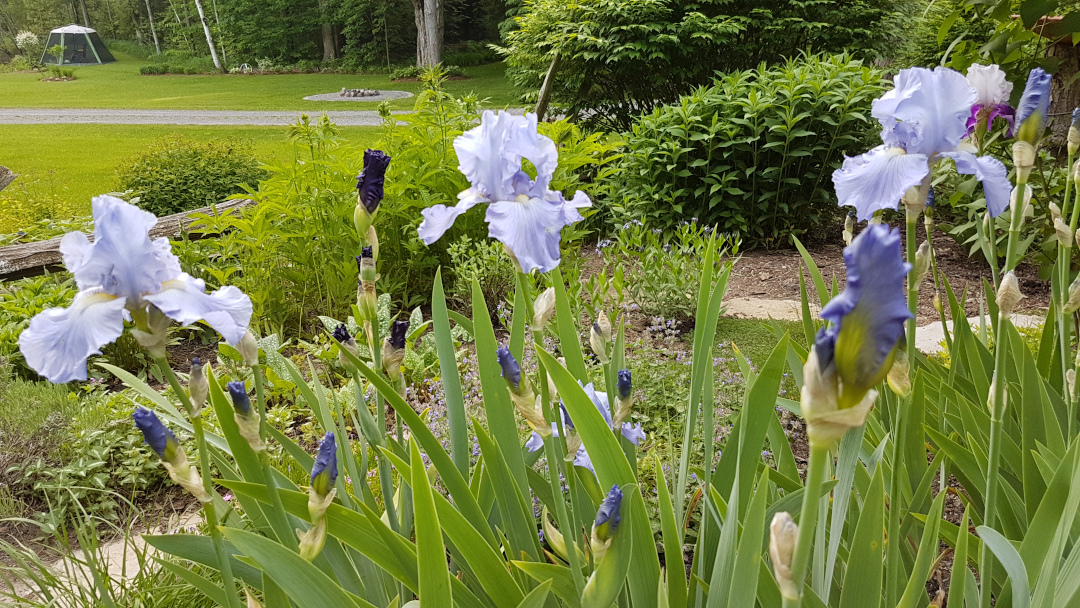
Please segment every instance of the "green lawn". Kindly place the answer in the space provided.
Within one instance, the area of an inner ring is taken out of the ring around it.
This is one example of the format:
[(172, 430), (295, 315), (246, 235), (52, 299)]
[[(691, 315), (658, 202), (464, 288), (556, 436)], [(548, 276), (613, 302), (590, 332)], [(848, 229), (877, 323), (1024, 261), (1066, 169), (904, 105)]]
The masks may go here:
[[(387, 75), (313, 74), (263, 75), (139, 75), (139, 68), (149, 62), (118, 53), (117, 63), (76, 68), (77, 80), (70, 82), (42, 82), (40, 73), (0, 73), (0, 108), (88, 108), (232, 110), (295, 110), (308, 111), (377, 109), (378, 102), (316, 102), (303, 100), (304, 96), (339, 91), (342, 87), (405, 90), (416, 93), (423, 86), (417, 82), (391, 82)], [(457, 95), (475, 93), (493, 107), (518, 105), (518, 95), (505, 78), (504, 67), (501, 63), (465, 69), (468, 79), (447, 81), (446, 90)], [(412, 109), (413, 99), (390, 101), (392, 109)]]
[[(195, 139), (244, 139), (252, 141), (257, 158), (266, 162), (292, 159), (293, 145), (286, 139), (286, 127), (262, 127), (256, 126), (224, 127), (152, 125), (0, 125), (0, 142), (6, 143), (0, 150), (0, 163), (23, 176), (3, 193), (9, 194), (21, 183), (37, 189), (55, 189), (62, 199), (75, 203), (74, 209), (82, 208), (89, 214), (91, 196), (115, 190), (114, 168), (125, 158), (143, 152), (157, 138), (171, 134), (178, 134)], [(367, 147), (377, 140), (382, 127), (342, 127), (341, 136), (353, 145)]]

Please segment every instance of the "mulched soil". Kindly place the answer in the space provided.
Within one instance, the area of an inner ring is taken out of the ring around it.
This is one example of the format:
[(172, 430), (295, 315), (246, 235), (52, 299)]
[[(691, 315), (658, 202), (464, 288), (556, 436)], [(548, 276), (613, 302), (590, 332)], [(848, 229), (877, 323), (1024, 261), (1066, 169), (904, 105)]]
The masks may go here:
[[(798, 269), (803, 260), (797, 249), (786, 250), (755, 250), (744, 253), (734, 268), (727, 289), (727, 296), (769, 299), (800, 300)], [(983, 281), (992, 282), (991, 271), (981, 257), (969, 258), (965, 249), (940, 230), (936, 230), (932, 238), (938, 270), (947, 280), (958, 298), (968, 291), (965, 309), (968, 317), (977, 315), (983, 290)], [(843, 258), (843, 242), (837, 237), (807, 248), (830, 288), (834, 280), (842, 287), (846, 276)], [(1049, 284), (1039, 278), (1037, 267), (1023, 262), (1016, 271), (1022, 293), (1026, 296), (1019, 306), (1020, 311), (1034, 312), (1047, 310), (1050, 301)], [(929, 274), (921, 289), (918, 307), (918, 320), (920, 325), (937, 320), (939, 315), (933, 306), (934, 286)], [(811, 302), (817, 301), (811, 278), (807, 274), (806, 280)], [(926, 239), (925, 229), (920, 221), (917, 232), (919, 244)], [(947, 299), (942, 283), (942, 300)], [(902, 236), (905, 230), (904, 226), (900, 226)]]

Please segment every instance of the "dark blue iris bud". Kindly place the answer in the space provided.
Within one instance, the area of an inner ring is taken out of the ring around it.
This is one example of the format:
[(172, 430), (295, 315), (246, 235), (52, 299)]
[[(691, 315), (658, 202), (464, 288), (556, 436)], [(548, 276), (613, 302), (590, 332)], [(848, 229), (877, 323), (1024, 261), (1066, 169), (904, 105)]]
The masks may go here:
[(335, 484), (338, 475), (337, 464), (336, 443), (334, 433), (328, 432), (324, 436), (320, 443), (318, 452), (311, 471), (311, 486), (320, 496), (325, 496)]
[(624, 400), (629, 398), (632, 389), (631, 374), (629, 369), (618, 370), (617, 387), (619, 398)]
[(364, 152), (364, 167), (357, 179), (357, 187), (360, 200), (369, 214), (374, 214), (378, 207), (384, 195), (384, 183), (385, 173), (391, 160), (391, 158), (381, 151), (369, 149)]
[(167, 460), (167, 450), (170, 444), (179, 445), (176, 437), (158, 418), (153, 411), (140, 406), (135, 409), (133, 416), (136, 425), (143, 434), (144, 440), (161, 459)]
[(363, 257), (361, 256), (355, 256), (355, 260), (357, 265), (358, 271), (358, 272), (362, 272), (362, 263)]
[(594, 535), (601, 540), (606, 540), (610, 538), (621, 521), (620, 510), (623, 494), (617, 485), (613, 485), (611, 489), (600, 506), (594, 524)]
[(341, 343), (345, 343), (349, 341), (352, 337), (347, 328), (344, 324), (339, 324), (334, 330), (332, 334), (334, 339)]
[(371, 246), (364, 246), (362, 250), (361, 256), (357, 259), (358, 261), (358, 266), (361, 264), (360, 259), (369, 259), (373, 258), (373, 250)]
[(406, 335), (409, 327), (409, 321), (400, 321), (394, 321), (391, 327), (391, 331), (389, 341), (391, 345), (396, 349), (403, 349), (405, 346)]
[(506, 346), (499, 346), (497, 353), (497, 359), (502, 371), (501, 372), (502, 377), (506, 380), (512, 390), (516, 392), (520, 390), (521, 376), (521, 370), (519, 364)]
[(1076, 108), (1072, 111), (1071, 120), (1071, 127), (1075, 128), (1080, 129), (1080, 107)]
[(193, 369), (201, 366), (202, 364), (201, 360), (197, 357), (192, 358), (191, 367)]
[(245, 382), (241, 381), (232, 381), (227, 384), (227, 388), (232, 398), (234, 409), (243, 416), (247, 416), (250, 412), (251, 408), (250, 398), (246, 392)]
[(560, 401), (559, 406), (562, 413), (565, 427), (569, 430), (574, 430), (575, 426), (564, 404)]
[(817, 354), (819, 365), (821, 370), (825, 370), (833, 363), (835, 354), (835, 346), (837, 330), (833, 327), (827, 328), (822, 326), (818, 331), (815, 338), (814, 349)]
[(933, 209), (936, 201), (935, 191), (931, 186), (928, 193), (926, 203), (926, 209)]

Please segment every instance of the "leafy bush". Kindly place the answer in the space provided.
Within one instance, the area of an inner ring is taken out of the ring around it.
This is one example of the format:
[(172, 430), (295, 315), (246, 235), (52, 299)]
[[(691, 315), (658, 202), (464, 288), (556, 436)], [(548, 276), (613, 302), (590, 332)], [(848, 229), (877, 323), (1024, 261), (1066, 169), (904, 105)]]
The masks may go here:
[[(22, 176), (14, 183), (0, 193), (0, 236), (0, 244), (13, 237), (35, 240), (57, 236), (71, 229), (71, 220), (76, 217), (75, 207), (64, 195), (64, 190), (57, 186), (50, 173), (44, 177)], [(73, 223), (82, 226), (84, 221), (78, 220)]]
[(669, 0), (644, 0), (636, 2), (617, 0), (587, 0), (571, 3), (560, 0), (536, 0), (517, 21), (519, 28), (506, 34), (506, 46), (500, 50), (506, 58), (514, 84), (528, 90), (538, 90), (556, 53), (560, 59), (552, 102), (596, 127), (622, 131), (628, 129), (636, 117), (710, 82), (717, 70), (727, 72), (751, 69), (763, 62), (775, 63), (807, 51), (836, 53), (848, 51), (860, 58), (873, 58), (889, 50), (895, 41), (895, 15), (913, 1), (867, 0), (797, 2), (789, 0), (704, 0), (692, 3)]
[(142, 44), (136, 41), (111, 38), (105, 40), (106, 47), (115, 55), (117, 52), (129, 55), (138, 59), (148, 59), (155, 54), (155, 50), (153, 46)]
[(231, 195), (244, 192), (246, 188), (254, 188), (266, 174), (254, 156), (250, 142), (226, 140), (193, 141), (177, 135), (159, 139), (150, 145), (147, 152), (124, 161), (116, 169), (118, 189), (138, 198), (138, 205), (142, 208), (162, 216), (220, 203)]
[(841, 214), (832, 191), (831, 173), (843, 161), (843, 153), (862, 149), (866, 136), (876, 131), (869, 115), (871, 101), (885, 89), (881, 72), (847, 56), (807, 56), (773, 68), (761, 67), (720, 77), (712, 87), (699, 89), (673, 105), (662, 107), (637, 122), (626, 138), (625, 154), (610, 179), (615, 220), (618, 224), (637, 219), (651, 228), (671, 229), (694, 216), (702, 224), (741, 235), (746, 246), (788, 246), (789, 238), (828, 224)]
[[(390, 80), (413, 79), (422, 79), (424, 70), (416, 66), (406, 66), (393, 70), (390, 74)], [(464, 71), (460, 66), (445, 63), (440, 66), (442, 73), (445, 77), (467, 77)]]
[(451, 262), (450, 267), (453, 271), (453, 279), (448, 290), (448, 295), (465, 307), (470, 307), (472, 300), (472, 289), (473, 281), (477, 282), (489, 307), (494, 307), (503, 302), (514, 287), (515, 283), (515, 271), (513, 263), (503, 251), (503, 247), (496, 241), (488, 239), (475, 240), (464, 234), (463, 236), (449, 245), (448, 252)]
[(500, 61), (500, 57), (497, 51), (489, 45), (481, 42), (466, 42), (460, 50), (448, 50), (442, 54), (443, 64), (465, 67), (472, 67)]

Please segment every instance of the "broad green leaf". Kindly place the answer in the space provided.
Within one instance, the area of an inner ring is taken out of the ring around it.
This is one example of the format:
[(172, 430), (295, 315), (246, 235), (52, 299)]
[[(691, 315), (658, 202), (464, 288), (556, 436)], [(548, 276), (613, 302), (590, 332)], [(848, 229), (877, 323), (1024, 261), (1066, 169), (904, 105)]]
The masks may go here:
[(556, 299), (556, 320), (560, 343), (560, 347), (566, 361), (566, 367), (577, 380), (587, 383), (589, 380), (581, 348), (579, 333), (566, 291), (565, 284), (560, 269), (556, 267), (549, 275), (555, 289)]
[[(658, 494), (657, 498), (667, 570), (666, 579), (666, 586), (669, 603), (673, 606), (684, 606), (686, 602), (686, 571), (682, 548), (682, 543), (671, 500), (670, 494), (659, 456), (654, 455), (654, 468)], [(668, 608), (662, 604), (660, 608)]]
[(879, 608), (882, 597), (883, 554), (884, 542), (884, 475), (879, 464), (865, 494), (863, 505), (848, 552), (847, 567), (840, 599), (840, 608)]
[(513, 565), (538, 582), (550, 584), (551, 590), (556, 596), (562, 600), (568, 608), (582, 608), (571, 573), (567, 567), (554, 564), (524, 561), (511, 561)]
[(551, 581), (544, 581), (525, 597), (517, 606), (517, 608), (543, 608), (548, 598), (551, 588)]
[(167, 560), (154, 557), (155, 561), (164, 569), (191, 585), (210, 599), (220, 606), (229, 605), (225, 589), (212, 581), (188, 568), (182, 567), (174, 563)]
[(453, 605), (450, 578), (438, 515), (434, 502), (432, 490), (417, 442), (409, 442), (411, 450), (413, 501), (415, 517), (415, 527), (419, 580), (419, 597), (436, 601), (441, 605)]
[(769, 484), (770, 468), (764, 467), (752, 500), (746, 512), (742, 525), (741, 537), (735, 559), (733, 573), (733, 580), (727, 605), (732, 608), (754, 605), (758, 577), (762, 561), (762, 540), (765, 536), (766, 524), (765, 516), (766, 510), (766, 499), (769, 493)]
[(983, 541), (1002, 565), (1007, 573), (1012, 587), (1012, 608), (1028, 608), (1030, 596), (1030, 588), (1026, 569), (1023, 561), (1017, 551), (1007, 539), (994, 529), (979, 525), (976, 529)]
[(446, 404), (451, 446), (450, 450), (452, 459), (463, 477), (468, 479), (469, 455), (468, 437), (464, 402), (454, 345), (450, 330), (440, 268), (436, 271), (432, 295), (432, 318), (437, 354), (440, 366), (440, 374), (444, 389), (443, 394)]
[(915, 563), (910, 573), (903, 595), (897, 605), (898, 608), (914, 608), (919, 605), (920, 600), (925, 601), (925, 583), (929, 576), (932, 563), (937, 554), (939, 539), (938, 531), (945, 498), (948, 492), (940, 492), (934, 501), (927, 518)]
[(376, 608), (371, 604), (348, 594), (332, 579), (312, 564), (301, 558), (298, 554), (271, 540), (260, 535), (233, 528), (225, 528), (223, 532), (230, 542), (246, 555), (271, 579), (284, 590), (300, 608)]

